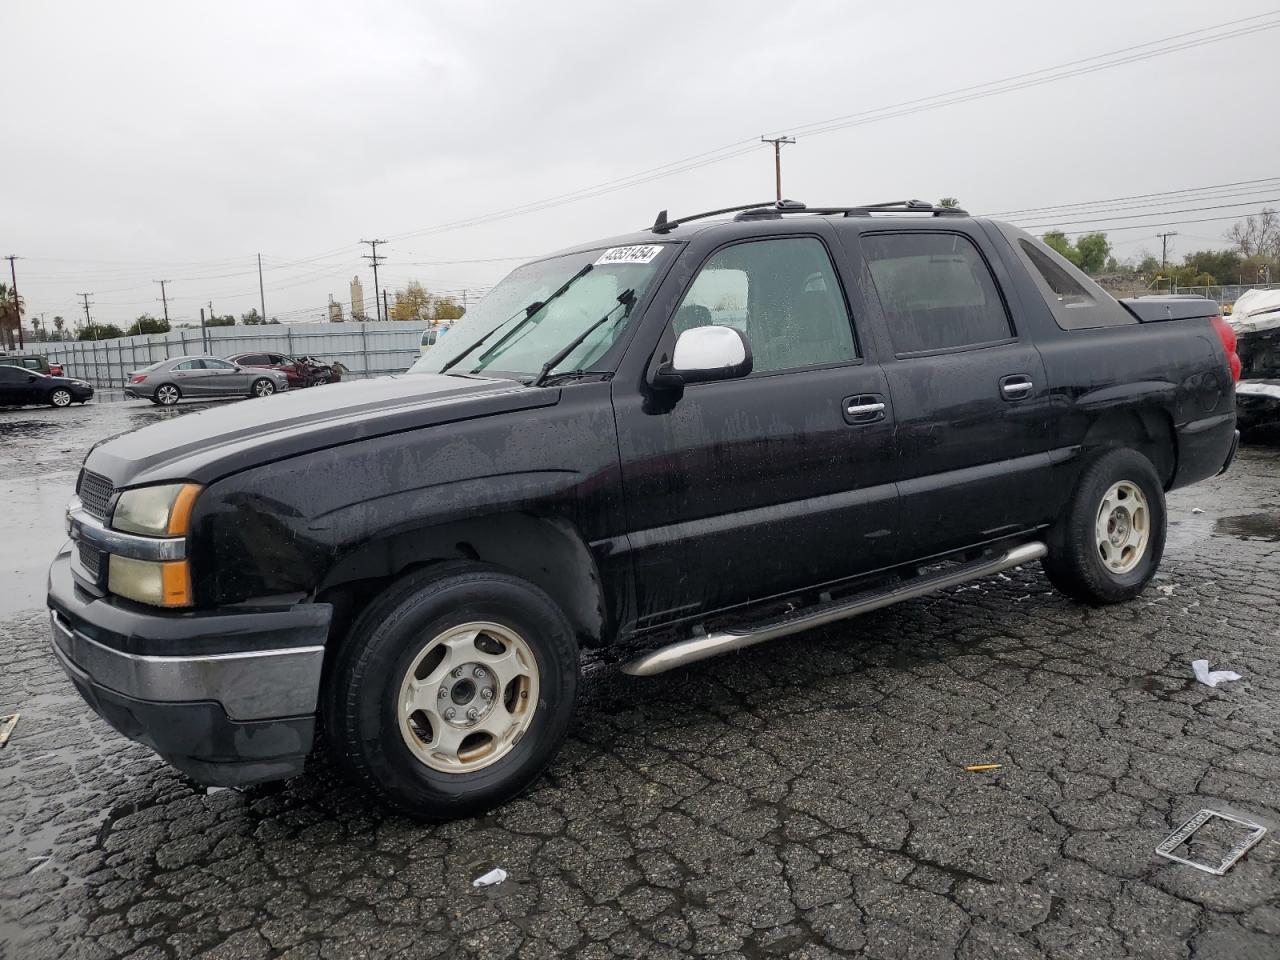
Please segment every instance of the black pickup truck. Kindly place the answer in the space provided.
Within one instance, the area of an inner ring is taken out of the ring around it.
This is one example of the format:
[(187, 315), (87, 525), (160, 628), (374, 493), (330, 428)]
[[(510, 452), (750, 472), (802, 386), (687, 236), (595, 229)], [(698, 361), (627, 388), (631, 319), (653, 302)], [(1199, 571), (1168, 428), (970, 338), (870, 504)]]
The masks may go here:
[(1140, 594), (1160, 563), (1166, 530), (1164, 493), (1224, 471), (1236, 450), (1233, 336), (1211, 301), (1169, 297), (1119, 303), (1045, 245), (1014, 227), (919, 203), (812, 209), (785, 200), (655, 223), (650, 229), (573, 248), (517, 268), (404, 375), (301, 391), (162, 423), (100, 443), (87, 456), (66, 521), (71, 540), (51, 565), (48, 596), (55, 653), (87, 701), (113, 725), (205, 784), (239, 785), (298, 774), (321, 730), (339, 765), (399, 809), (432, 820), (468, 814), (508, 799), (536, 779), (567, 736), (585, 647), (642, 677), (1038, 560), (1052, 584), (1086, 604), (1120, 603)]

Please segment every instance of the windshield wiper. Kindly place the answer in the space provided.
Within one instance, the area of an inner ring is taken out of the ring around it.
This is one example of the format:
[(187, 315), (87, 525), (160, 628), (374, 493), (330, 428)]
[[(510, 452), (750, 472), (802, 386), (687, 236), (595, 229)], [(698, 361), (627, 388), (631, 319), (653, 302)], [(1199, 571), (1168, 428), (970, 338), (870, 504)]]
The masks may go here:
[(513, 336), (538, 313), (550, 303), (565, 293), (568, 288), (592, 270), (594, 264), (588, 263), (543, 301), (534, 301), (515, 314), (496, 326), (440, 368), (440, 373), (445, 373), (462, 359), (482, 345), (494, 333), (523, 313), (523, 319), (497, 342), (487, 353), (491, 353)]
[(617, 297), (618, 305), (612, 308), (598, 320), (589, 326), (576, 338), (550, 358), (542, 367), (537, 377), (532, 381), (531, 385), (536, 387), (543, 386), (546, 382), (551, 371), (585, 341), (588, 336), (598, 328), (609, 320), (610, 316), (621, 306), (625, 305), (626, 309), (619, 319), (625, 319), (629, 314), (635, 302), (635, 288), (628, 288)]

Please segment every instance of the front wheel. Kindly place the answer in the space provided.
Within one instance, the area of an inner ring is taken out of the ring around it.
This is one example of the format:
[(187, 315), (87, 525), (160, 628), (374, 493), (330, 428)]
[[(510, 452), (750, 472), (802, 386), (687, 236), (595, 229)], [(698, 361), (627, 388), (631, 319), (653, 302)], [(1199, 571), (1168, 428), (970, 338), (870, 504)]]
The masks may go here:
[(1098, 605), (1124, 602), (1139, 595), (1157, 571), (1163, 552), (1166, 533), (1166, 514), (1163, 488), (1150, 460), (1132, 449), (1115, 449), (1102, 454), (1084, 470), (1065, 512), (1051, 532), (1044, 567), (1051, 582), (1064, 593), (1080, 601)]
[(53, 406), (59, 408), (64, 408), (69, 406), (73, 400), (71, 393), (67, 390), (63, 388), (57, 388), (50, 393), (49, 398), (49, 403)]
[(273, 381), (266, 378), (262, 378), (255, 381), (252, 386), (252, 394), (257, 397), (264, 397), (272, 395), (276, 392), (276, 387)]
[(529, 786), (552, 760), (566, 736), (576, 699), (579, 671), (577, 642), (564, 614), (540, 588), (513, 576), (479, 566), (453, 567), (416, 573), (393, 585), (364, 611), (336, 656), (325, 693), (325, 727), (338, 764), (397, 809), (412, 816), (437, 821), (475, 814), (512, 798)]

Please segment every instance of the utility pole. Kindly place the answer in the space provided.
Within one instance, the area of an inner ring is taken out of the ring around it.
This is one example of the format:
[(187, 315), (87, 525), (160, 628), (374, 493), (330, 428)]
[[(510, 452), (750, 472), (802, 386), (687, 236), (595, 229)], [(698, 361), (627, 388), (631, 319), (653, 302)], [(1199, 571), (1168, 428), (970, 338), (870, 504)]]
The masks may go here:
[(83, 299), (86, 322), (86, 329), (90, 330), (92, 336), (92, 323), (89, 310), (90, 304), (89, 298), (93, 293), (79, 293), (76, 295)]
[[(379, 289), (378, 278), (378, 268), (379, 264), (385, 261), (385, 257), (380, 257), (377, 253), (377, 246), (387, 242), (384, 240), (361, 240), (360, 243), (369, 244), (371, 248), (371, 255), (362, 255), (363, 258), (370, 260), (373, 269), (375, 313), (379, 312), (379, 302), (378, 293)], [(378, 320), (386, 319), (382, 316), (377, 316)]]
[(155, 281), (152, 281), (157, 283), (161, 286), (162, 300), (164, 311), (164, 318), (167, 326), (169, 323), (169, 316), (167, 308), (167, 299), (166, 288), (167, 280), (159, 280)]
[(206, 317), (204, 308), (200, 308), (200, 320), (202, 339), (202, 347), (204, 353), (209, 353), (206, 328)]
[(264, 325), (267, 320), (266, 316), (262, 269), (262, 260), (260, 252), (257, 256), (260, 294), (261, 321)]
[(1162, 240), (1162, 252), (1161, 269), (1163, 274), (1167, 264), (1168, 239), (1178, 235), (1176, 231), (1157, 234), (1157, 237)]
[(6, 257), (10, 263), (11, 273), (11, 287), (15, 310), (15, 314), (17, 322), (18, 336), (18, 345), (19, 349), (24, 349), (24, 342), (21, 321), (21, 303), (18, 292), (16, 282), (16, 275), (15, 262), (18, 257), (11, 254)]
[(773, 145), (775, 152), (776, 199), (780, 204), (783, 198), (782, 191), (780, 152), (783, 145), (791, 145), (797, 142), (795, 138), (786, 136), (768, 138), (762, 136), (760, 141)]
[(385, 320), (389, 320), (389, 309), (387, 303), (387, 292), (385, 288), (382, 291), (383, 316)]

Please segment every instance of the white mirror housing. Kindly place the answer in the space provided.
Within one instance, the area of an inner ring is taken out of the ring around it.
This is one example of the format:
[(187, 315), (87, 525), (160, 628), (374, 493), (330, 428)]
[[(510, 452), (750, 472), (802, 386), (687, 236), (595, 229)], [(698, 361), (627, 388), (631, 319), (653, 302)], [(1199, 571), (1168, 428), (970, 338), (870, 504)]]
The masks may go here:
[(753, 362), (750, 347), (744, 334), (730, 326), (702, 326), (687, 330), (680, 334), (675, 345), (669, 372), (679, 377), (682, 382), (688, 383), (735, 378), (749, 375)]

